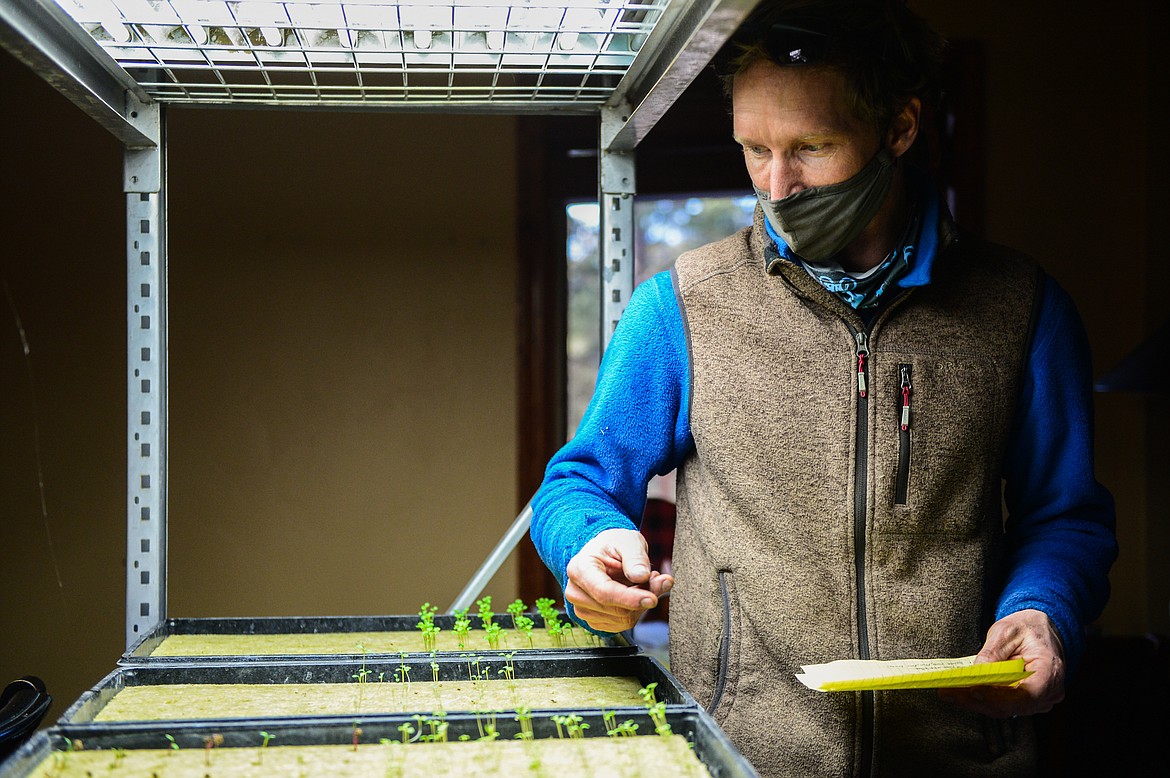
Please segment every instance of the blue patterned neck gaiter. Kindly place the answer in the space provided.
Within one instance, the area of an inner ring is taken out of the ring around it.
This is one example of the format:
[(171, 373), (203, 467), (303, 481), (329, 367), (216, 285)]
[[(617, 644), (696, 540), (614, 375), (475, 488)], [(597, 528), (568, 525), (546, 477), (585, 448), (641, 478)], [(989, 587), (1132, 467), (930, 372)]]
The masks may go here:
[(861, 274), (850, 274), (832, 260), (822, 264), (810, 262), (806, 258), (803, 262), (806, 271), (829, 291), (837, 295), (857, 311), (875, 308), (881, 303), (883, 294), (901, 278), (909, 269), (916, 250), (919, 218), (915, 207), (915, 214), (898, 246), (877, 266)]

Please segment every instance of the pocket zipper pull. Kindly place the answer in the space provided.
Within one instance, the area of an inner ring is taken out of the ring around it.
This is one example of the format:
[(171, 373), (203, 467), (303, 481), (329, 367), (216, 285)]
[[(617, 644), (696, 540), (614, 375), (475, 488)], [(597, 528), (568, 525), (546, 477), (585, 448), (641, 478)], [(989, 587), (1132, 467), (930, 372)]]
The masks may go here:
[(902, 409), (901, 412), (901, 428), (904, 432), (910, 428), (910, 412), (911, 392), (912, 386), (910, 378), (910, 370), (909, 366), (902, 366), (900, 370), (901, 376)]

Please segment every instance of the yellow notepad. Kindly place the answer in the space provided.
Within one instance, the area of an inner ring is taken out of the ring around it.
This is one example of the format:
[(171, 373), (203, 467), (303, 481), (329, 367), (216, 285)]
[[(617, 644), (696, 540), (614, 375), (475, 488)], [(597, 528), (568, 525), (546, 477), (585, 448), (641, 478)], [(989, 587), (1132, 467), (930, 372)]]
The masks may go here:
[(810, 689), (822, 691), (851, 691), (962, 687), (982, 685), (1012, 685), (1032, 674), (1024, 669), (1023, 659), (975, 664), (975, 656), (959, 658), (895, 660), (891, 661), (863, 660), (839, 660), (823, 664), (802, 666), (803, 672), (795, 676)]

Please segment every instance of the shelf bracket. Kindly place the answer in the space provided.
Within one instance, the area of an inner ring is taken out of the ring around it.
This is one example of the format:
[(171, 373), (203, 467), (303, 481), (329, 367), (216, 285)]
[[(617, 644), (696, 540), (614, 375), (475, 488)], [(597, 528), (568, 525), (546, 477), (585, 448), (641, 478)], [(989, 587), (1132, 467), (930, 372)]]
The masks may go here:
[(144, 103), (152, 102), (144, 89), (52, 0), (0, 0), (0, 45), (25, 64), (128, 147), (150, 147), (158, 144), (158, 136), (143, 131), (126, 110), (126, 94)]

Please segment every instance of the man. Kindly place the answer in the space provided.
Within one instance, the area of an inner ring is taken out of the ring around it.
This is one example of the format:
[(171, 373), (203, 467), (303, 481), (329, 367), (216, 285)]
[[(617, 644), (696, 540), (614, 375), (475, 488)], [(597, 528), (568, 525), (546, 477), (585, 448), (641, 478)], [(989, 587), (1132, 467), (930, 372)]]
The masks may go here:
[[(1115, 548), (1112, 499), (1093, 477), (1088, 355), (1080, 322), (1067, 295), (1028, 259), (959, 230), (924, 176), (904, 161), (919, 132), (923, 100), (932, 98), (940, 43), (932, 31), (897, 0), (767, 3), (738, 36), (728, 81), (735, 135), (760, 202), (754, 227), (680, 257), (672, 274), (655, 277), (637, 289), (605, 355), (593, 401), (573, 441), (554, 457), (534, 503), (533, 538), (578, 619), (598, 631), (622, 631), (671, 590), (671, 668), (763, 775), (1008, 775), (1034, 772), (1035, 749), (1028, 715), (1047, 711), (1062, 698), (1066, 674), (1082, 650), (1084, 625), (1104, 606)], [(824, 694), (806, 689), (793, 678), (800, 665), (834, 660), (961, 656), (978, 653), (980, 662), (1022, 657), (1032, 675), (1016, 687)], [(648, 478), (678, 467), (678, 523), (671, 577), (649, 569), (644, 542), (630, 518), (640, 516)]]

